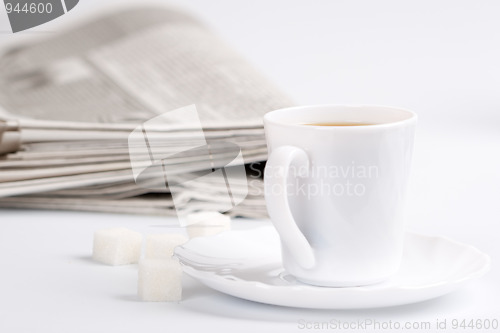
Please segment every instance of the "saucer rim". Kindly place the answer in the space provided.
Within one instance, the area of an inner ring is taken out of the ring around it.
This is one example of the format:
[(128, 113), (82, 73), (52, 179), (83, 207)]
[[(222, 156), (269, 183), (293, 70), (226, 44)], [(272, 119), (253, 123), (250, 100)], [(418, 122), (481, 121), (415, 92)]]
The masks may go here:
[[(440, 281), (435, 283), (418, 285), (419, 286), (389, 285), (384, 287), (383, 282), (375, 285), (348, 287), (326, 287), (310, 285), (301, 282), (297, 285), (271, 285), (260, 281), (248, 280), (240, 278), (233, 280), (219, 275), (214, 272), (199, 270), (182, 262), (183, 270), (189, 275), (211, 288), (220, 292), (236, 297), (261, 303), (290, 307), (325, 309), (351, 309), (374, 308), (401, 305), (420, 302), (442, 296), (457, 289), (467, 282), (485, 275), (491, 269), (491, 260), (490, 256), (482, 252), (475, 247), (452, 239), (446, 236), (428, 235), (410, 231), (406, 233), (422, 239), (427, 239), (436, 242), (446, 242), (470, 251), (483, 260), (478, 268), (458, 278)], [(302, 304), (278, 300), (279, 296), (272, 300), (256, 295), (249, 295), (246, 291), (251, 289), (262, 290), (268, 290), (271, 288), (280, 293), (284, 291), (294, 291), (294, 294), (301, 293), (317, 293), (326, 290), (339, 296), (352, 294), (350, 296), (373, 294), (378, 294), (386, 292), (399, 293), (394, 301), (382, 301), (366, 306), (362, 304), (358, 306), (354, 304), (343, 306), (333, 306), (324, 302), (311, 302), (307, 300)], [(243, 234), (249, 230), (230, 230), (219, 234), (206, 237), (208, 238), (227, 237), (228, 234)], [(176, 248), (175, 255), (182, 260), (182, 252), (191, 241)], [(261, 226), (250, 230), (255, 232), (268, 229), (275, 229), (271, 226)], [(423, 291), (432, 295), (419, 297), (415, 295), (416, 291)], [(412, 294), (407, 301), (403, 300), (407, 294)], [(235, 260), (245, 260), (245, 258), (231, 258)]]

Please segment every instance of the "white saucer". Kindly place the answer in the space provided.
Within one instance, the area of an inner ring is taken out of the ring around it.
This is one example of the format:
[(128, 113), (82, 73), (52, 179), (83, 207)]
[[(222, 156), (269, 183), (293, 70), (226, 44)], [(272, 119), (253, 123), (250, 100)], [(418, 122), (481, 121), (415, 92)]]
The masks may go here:
[(311, 286), (299, 282), (285, 272), (281, 264), (280, 244), (278, 235), (272, 226), (250, 230), (225, 232), (216, 236), (195, 238), (182, 246), (176, 248), (175, 253), (183, 265), (185, 272), (210, 287), (224, 293), (245, 299), (263, 303), (294, 307), (326, 309), (349, 309), (394, 306), (418, 302), (441, 296), (454, 290), (470, 280), (484, 275), (489, 269), (490, 258), (471, 246), (461, 244), (446, 238), (407, 233), (402, 264), (399, 272), (389, 280), (379, 284), (361, 287), (333, 288)]

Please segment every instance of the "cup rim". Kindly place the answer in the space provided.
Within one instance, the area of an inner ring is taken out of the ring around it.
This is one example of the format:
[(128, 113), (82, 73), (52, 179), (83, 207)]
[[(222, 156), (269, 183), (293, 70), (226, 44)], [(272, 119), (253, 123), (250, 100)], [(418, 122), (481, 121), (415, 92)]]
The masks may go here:
[[(318, 104), (316, 105), (305, 105), (282, 108), (267, 112), (264, 116), (264, 123), (282, 126), (300, 128), (304, 129), (306, 127), (310, 129), (328, 131), (334, 130), (338, 131), (353, 130), (367, 130), (371, 129), (392, 127), (399, 126), (417, 121), (418, 116), (414, 111), (404, 108), (384, 105), (370, 104)], [(277, 114), (302, 109), (306, 110), (316, 108), (381, 108), (408, 113), (410, 115), (408, 118), (379, 124), (371, 124), (368, 126), (330, 126), (312, 125), (304, 126), (304, 124), (282, 122), (276, 119), (273, 119)]]

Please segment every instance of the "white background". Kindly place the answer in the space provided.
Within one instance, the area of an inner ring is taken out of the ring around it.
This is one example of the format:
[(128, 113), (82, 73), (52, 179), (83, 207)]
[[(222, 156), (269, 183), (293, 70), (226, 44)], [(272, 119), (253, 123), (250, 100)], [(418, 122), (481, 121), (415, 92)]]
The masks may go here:
[[(259, 1), (184, 0), (172, 2), (194, 13), (300, 104), (348, 103), (389, 105), (410, 108), (418, 113), (419, 120), (407, 217), (409, 229), (429, 234), (444, 235), (476, 247), (492, 256), (492, 270), (487, 276), (454, 293), (436, 300), (397, 308), (355, 311), (320, 311), (282, 308), (243, 301), (213, 291), (186, 277), (184, 300), (180, 303), (142, 303), (135, 299), (136, 267), (110, 267), (90, 262), (92, 234), (95, 229), (112, 226), (125, 226), (144, 232), (164, 232), (176, 226), (175, 221), (159, 218), (56, 212), (0, 211), (0, 332), (119, 332), (149, 331), (192, 332), (198, 331), (281, 332), (308, 331), (298, 327), (299, 320), (314, 321), (346, 320), (423, 321), (500, 318), (500, 270), (497, 266), (500, 248), (500, 2), (496, 1)], [(73, 10), (59, 19), (23, 33), (12, 35), (4, 9), (0, 10), (0, 43), (4, 47), (13, 43), (46, 38), (81, 20), (87, 15), (114, 8), (116, 1), (82, 0)], [(248, 227), (257, 221), (238, 222), (236, 227)]]

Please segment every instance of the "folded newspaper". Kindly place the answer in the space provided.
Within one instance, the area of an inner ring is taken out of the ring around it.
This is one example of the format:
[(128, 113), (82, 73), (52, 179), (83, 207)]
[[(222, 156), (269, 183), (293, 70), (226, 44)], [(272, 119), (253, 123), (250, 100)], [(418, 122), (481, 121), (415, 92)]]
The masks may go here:
[[(267, 157), (262, 121), (263, 114), (271, 110), (292, 105), (291, 100), (270, 83), (239, 55), (196, 19), (180, 11), (166, 8), (134, 8), (87, 21), (87, 23), (48, 39), (7, 50), (0, 58), (0, 207), (77, 210), (146, 214), (174, 215), (180, 201), (186, 211), (215, 210), (224, 211), (228, 189), (245, 197), (227, 212), (235, 216), (262, 217), (266, 215), (262, 186), (262, 163)], [(154, 145), (154, 154), (162, 154), (161, 167), (168, 172), (168, 180), (156, 172), (140, 178), (133, 166), (153, 162), (152, 150), (131, 143), (131, 133), (137, 133), (139, 128)], [(223, 169), (224, 176), (238, 165), (246, 165), (242, 182), (215, 181), (209, 177), (199, 177)], [(200, 132), (207, 147), (203, 152), (193, 149), (200, 141)], [(183, 115), (196, 110), (196, 124)], [(156, 124), (152, 121), (166, 114), (173, 115)], [(231, 147), (237, 147), (237, 160)]]

